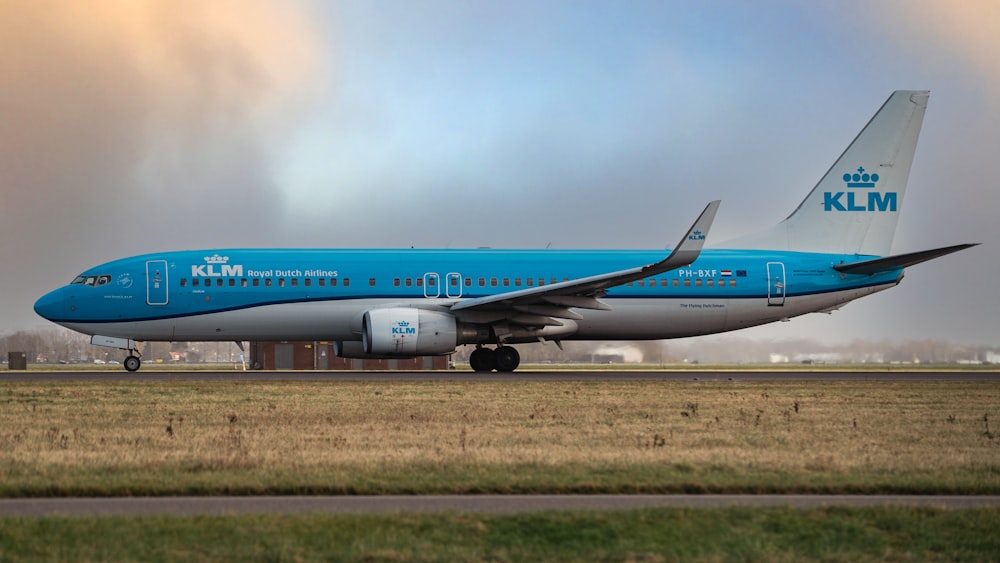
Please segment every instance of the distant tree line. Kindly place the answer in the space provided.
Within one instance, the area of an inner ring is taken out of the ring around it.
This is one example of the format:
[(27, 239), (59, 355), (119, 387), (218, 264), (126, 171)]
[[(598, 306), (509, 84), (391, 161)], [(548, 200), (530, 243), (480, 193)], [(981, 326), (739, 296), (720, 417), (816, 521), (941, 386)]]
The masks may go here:
[[(904, 340), (858, 340), (843, 344), (826, 344), (810, 340), (762, 341), (747, 339), (721, 339), (708, 337), (669, 341), (620, 342), (564, 342), (561, 347), (554, 343), (517, 345), (524, 363), (596, 362), (600, 363), (637, 362), (659, 365), (686, 363), (769, 363), (776, 362), (799, 363), (913, 363), (942, 364), (964, 362), (988, 362), (1000, 356), (1000, 346), (973, 346), (932, 339)], [(9, 352), (24, 352), (29, 363), (119, 363), (127, 354), (123, 351), (90, 345), (90, 337), (59, 327), (41, 329), (25, 330), (0, 336), (0, 361), (6, 361)], [(237, 358), (239, 352), (235, 344), (224, 342), (185, 343), (150, 342), (142, 344), (143, 361), (180, 362), (227, 362)], [(463, 346), (458, 348), (454, 357), (456, 362), (464, 362), (475, 347)]]

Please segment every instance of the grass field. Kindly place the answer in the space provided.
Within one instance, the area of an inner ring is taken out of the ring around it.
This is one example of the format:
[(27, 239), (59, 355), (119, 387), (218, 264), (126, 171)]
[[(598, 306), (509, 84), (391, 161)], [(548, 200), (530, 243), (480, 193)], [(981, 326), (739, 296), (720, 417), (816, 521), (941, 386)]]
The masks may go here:
[(672, 509), (652, 509), (621, 512), (548, 512), (507, 515), (457, 514), (326, 515), (161, 516), (0, 519), (0, 560), (91, 561), (705, 561), (996, 561), (1000, 552), (1000, 510), (952, 510), (898, 508), (834, 508), (799, 510), (786, 508)]
[(58, 382), (48, 383), (0, 382), (0, 496), (235, 494), (294, 494), (659, 492), (1000, 493), (1000, 383), (992, 382), (609, 382), (137, 382), (119, 383)]

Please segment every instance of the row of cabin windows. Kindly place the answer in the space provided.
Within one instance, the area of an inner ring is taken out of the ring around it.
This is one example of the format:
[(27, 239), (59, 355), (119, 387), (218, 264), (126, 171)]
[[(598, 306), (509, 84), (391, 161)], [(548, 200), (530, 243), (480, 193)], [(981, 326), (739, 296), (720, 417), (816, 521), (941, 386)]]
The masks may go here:
[[(692, 287), (692, 278), (684, 278), (682, 283), (677, 277), (670, 280), (662, 277), (659, 281), (659, 287), (668, 287), (668, 280), (670, 285), (675, 288), (681, 286), (688, 287)], [(629, 288), (634, 286), (641, 287), (647, 286), (653, 288), (657, 287), (657, 279), (650, 278), (648, 281), (644, 279), (633, 282), (626, 283)], [(696, 287), (702, 287), (704, 282), (705, 287), (715, 287), (716, 285), (716, 280), (712, 278), (706, 279), (703, 283), (703, 278), (695, 278), (693, 284)], [(717, 285), (717, 287), (726, 287), (727, 283), (727, 279), (719, 279)], [(736, 279), (731, 278), (728, 281), (728, 287), (736, 287), (737, 284)]]
[[(394, 278), (393, 283), (394, 287), (398, 287), (402, 286), (409, 287), (413, 286), (422, 287), (424, 280), (423, 278)], [(512, 284), (511, 278), (495, 278), (489, 278), (488, 282), (490, 287), (510, 287)], [(481, 276), (475, 280), (470, 277), (465, 277), (463, 281), (465, 287), (473, 287), (476, 280), (478, 287), (487, 287), (487, 278)], [(536, 282), (535, 278), (513, 278), (513, 284), (514, 288), (523, 286), (534, 287)], [(559, 282), (558, 278), (551, 278), (548, 282), (543, 278), (537, 278), (537, 286), (543, 286), (547, 284), (554, 284)], [(448, 284), (452, 287), (458, 287), (460, 280), (459, 276), (448, 276)], [(435, 277), (430, 277), (426, 280), (428, 287), (435, 287), (437, 280)], [(569, 278), (563, 278), (563, 281), (569, 281)]]
[[(231, 287), (261, 287), (271, 287), (275, 285), (279, 287), (299, 287), (299, 278), (278, 278), (274, 281), (270, 278), (238, 278), (220, 278), (192, 278), (190, 283), (191, 287), (223, 287), (227, 285)], [(659, 285), (654, 277), (627, 283), (627, 287), (670, 287), (692, 287), (692, 278), (678, 279), (659, 278)], [(511, 287), (512, 283), (514, 287), (535, 287), (536, 278), (498, 278), (492, 277), (488, 279), (489, 287)], [(323, 287), (350, 286), (350, 278), (316, 278), (316, 286)], [(393, 278), (394, 287), (423, 287), (425, 278)], [(710, 278), (704, 281), (700, 278), (695, 278), (693, 282), (694, 287), (715, 287), (717, 281)], [(558, 278), (550, 278), (547, 283), (545, 278), (537, 278), (537, 286), (559, 283)], [(457, 288), (460, 279), (456, 276), (448, 276), (448, 284)], [(427, 277), (426, 281), (429, 288), (437, 285), (437, 277)], [(476, 280), (478, 287), (486, 287), (487, 278), (479, 276)], [(473, 287), (473, 277), (464, 277), (464, 287)], [(312, 287), (313, 278), (303, 278), (302, 283), (303, 287)], [(180, 287), (188, 287), (187, 278), (180, 278)], [(717, 287), (726, 287), (727, 280), (719, 279)], [(728, 279), (728, 286), (737, 287), (736, 279)], [(369, 278), (369, 286), (374, 287), (376, 283), (376, 278)], [(567, 277), (561, 281), (570, 281)]]
[[(278, 278), (274, 281), (270, 278), (239, 278), (237, 283), (237, 278), (220, 278), (199, 279), (201, 278), (192, 278), (190, 283), (191, 287), (210, 287), (214, 286), (219, 287), (229, 286), (234, 287), (238, 286), (243, 287), (258, 287), (262, 286), (269, 287), (273, 286), (282, 287), (288, 286), (299, 287), (299, 278)], [(329, 283), (326, 278), (316, 278), (316, 284), (320, 287), (336, 287), (340, 284), (344, 287), (350, 287), (350, 278), (329, 278)], [(304, 278), (302, 285), (306, 287), (311, 287), (313, 283), (313, 278)], [(182, 288), (188, 286), (187, 278), (181, 278), (179, 283)]]

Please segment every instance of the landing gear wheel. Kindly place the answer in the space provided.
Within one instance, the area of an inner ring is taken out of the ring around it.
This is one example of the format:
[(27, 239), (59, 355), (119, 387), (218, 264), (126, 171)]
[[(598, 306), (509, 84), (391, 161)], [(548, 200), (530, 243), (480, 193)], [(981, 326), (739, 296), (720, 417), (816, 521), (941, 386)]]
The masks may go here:
[(126, 370), (130, 372), (134, 372), (138, 370), (141, 366), (141, 360), (137, 356), (131, 355), (124, 359), (123, 364)]
[(495, 361), (497, 372), (513, 372), (519, 366), (520, 360), (519, 352), (514, 348), (510, 346), (501, 346), (495, 350)]
[(475, 372), (489, 372), (496, 368), (496, 355), (494, 350), (486, 348), (478, 348), (470, 354), (469, 360), (470, 366)]

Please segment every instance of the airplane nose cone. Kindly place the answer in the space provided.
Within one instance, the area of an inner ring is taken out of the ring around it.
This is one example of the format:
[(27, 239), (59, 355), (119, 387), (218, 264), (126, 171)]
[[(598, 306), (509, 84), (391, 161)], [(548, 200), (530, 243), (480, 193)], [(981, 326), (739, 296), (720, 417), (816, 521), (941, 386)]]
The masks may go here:
[(66, 301), (64, 292), (58, 289), (39, 298), (34, 305), (35, 313), (48, 320), (53, 321), (64, 317), (66, 306)]

